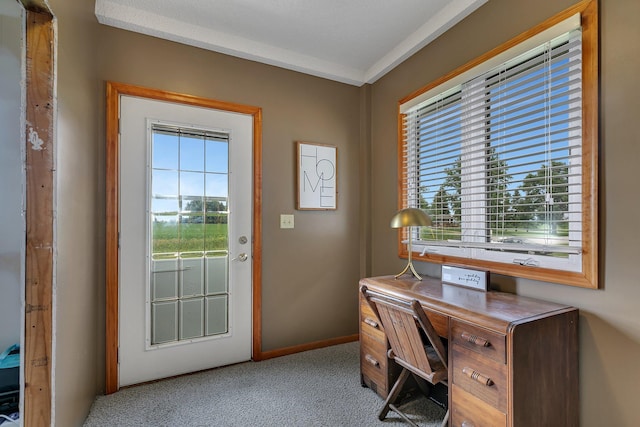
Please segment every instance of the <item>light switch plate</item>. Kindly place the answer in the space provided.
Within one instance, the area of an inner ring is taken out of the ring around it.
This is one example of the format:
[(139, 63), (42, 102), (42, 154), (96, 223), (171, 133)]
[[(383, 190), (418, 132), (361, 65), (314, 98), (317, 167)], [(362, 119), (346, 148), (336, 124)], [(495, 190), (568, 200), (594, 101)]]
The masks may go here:
[(283, 229), (293, 229), (294, 227), (294, 215), (292, 214), (281, 214), (280, 217), (280, 228)]

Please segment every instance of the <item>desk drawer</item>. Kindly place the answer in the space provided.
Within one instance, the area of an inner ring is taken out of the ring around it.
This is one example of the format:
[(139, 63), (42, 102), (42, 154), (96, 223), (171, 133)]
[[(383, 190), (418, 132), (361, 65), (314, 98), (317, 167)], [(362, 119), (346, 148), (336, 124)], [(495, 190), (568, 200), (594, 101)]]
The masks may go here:
[[(378, 335), (379, 331), (376, 331), (370, 327), (363, 326), (361, 329), (360, 340), (360, 360), (361, 372), (368, 386), (376, 391), (380, 394), (386, 397), (389, 388), (387, 348), (386, 339), (383, 334), (382, 341)], [(369, 384), (372, 382), (376, 385)]]
[(425, 312), (428, 318), (438, 335), (443, 338), (448, 339), (449, 327), (449, 317), (433, 311), (426, 309), (425, 308)]
[(506, 339), (505, 335), (495, 333), (479, 327), (457, 320), (452, 319), (451, 336), (452, 344), (467, 348), (483, 356), (501, 363), (506, 363), (506, 354), (505, 345)]
[(454, 345), (450, 362), (450, 366), (453, 384), (461, 388), (492, 406), (503, 412), (507, 412), (508, 400), (507, 365), (486, 358), (463, 347)]
[(391, 381), (395, 378), (389, 377), (395, 372), (392, 368), (392, 363), (388, 360), (387, 355), (388, 344), (382, 326), (368, 303), (361, 296), (360, 301), (360, 366), (363, 383), (376, 392), (384, 398), (388, 395)]
[(365, 325), (372, 329), (377, 331), (384, 335), (384, 331), (380, 322), (369, 305), (365, 300), (361, 300), (360, 307), (360, 314), (361, 318), (360, 320), (362, 323), (361, 328), (365, 328)]
[(452, 397), (451, 419), (450, 422), (451, 427), (505, 427), (507, 424), (506, 414), (489, 405), (461, 389), (454, 384), (451, 391)]

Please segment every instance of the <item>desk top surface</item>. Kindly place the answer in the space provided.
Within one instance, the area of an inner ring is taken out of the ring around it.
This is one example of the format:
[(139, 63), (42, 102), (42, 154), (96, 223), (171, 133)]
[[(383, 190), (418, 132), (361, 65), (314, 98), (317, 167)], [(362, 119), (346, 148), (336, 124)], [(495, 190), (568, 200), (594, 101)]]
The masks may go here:
[(362, 279), (359, 284), (373, 290), (405, 299), (417, 299), (424, 308), (506, 334), (511, 327), (523, 322), (557, 313), (576, 310), (572, 307), (508, 293), (493, 291), (486, 292), (442, 283), (440, 279), (425, 277), (422, 281), (411, 278), (402, 278), (396, 279), (392, 276), (383, 276)]

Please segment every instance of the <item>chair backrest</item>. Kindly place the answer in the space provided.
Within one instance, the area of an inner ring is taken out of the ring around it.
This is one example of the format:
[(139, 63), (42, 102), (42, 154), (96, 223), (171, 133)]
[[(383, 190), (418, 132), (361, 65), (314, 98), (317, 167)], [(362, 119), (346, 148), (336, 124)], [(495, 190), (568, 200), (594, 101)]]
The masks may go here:
[[(440, 338), (417, 300), (409, 301), (371, 291), (365, 286), (361, 286), (361, 292), (380, 321), (389, 342), (394, 358), (398, 363), (433, 383), (446, 379), (447, 373), (447, 356), (445, 348)], [(426, 338), (426, 343), (423, 339), (423, 333)]]

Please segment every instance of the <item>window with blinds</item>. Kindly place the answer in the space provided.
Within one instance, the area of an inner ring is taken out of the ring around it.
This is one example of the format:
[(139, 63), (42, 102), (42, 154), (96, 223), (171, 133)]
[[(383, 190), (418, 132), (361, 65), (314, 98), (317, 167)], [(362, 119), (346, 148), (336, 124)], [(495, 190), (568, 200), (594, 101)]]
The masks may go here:
[(585, 248), (585, 230), (584, 199), (585, 179), (594, 180), (591, 170), (584, 177), (585, 167), (591, 167), (592, 161), (583, 159), (583, 107), (583, 34), (579, 14), (564, 21), (542, 35), (478, 66), (401, 104), (402, 150), (400, 169), (402, 176), (401, 207), (419, 207), (432, 217), (432, 226), (414, 230), (414, 251), (427, 259), (456, 257), (526, 267), (582, 273)]

